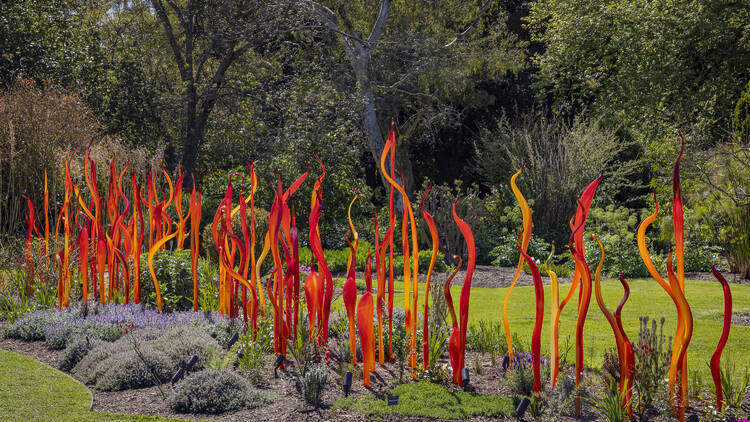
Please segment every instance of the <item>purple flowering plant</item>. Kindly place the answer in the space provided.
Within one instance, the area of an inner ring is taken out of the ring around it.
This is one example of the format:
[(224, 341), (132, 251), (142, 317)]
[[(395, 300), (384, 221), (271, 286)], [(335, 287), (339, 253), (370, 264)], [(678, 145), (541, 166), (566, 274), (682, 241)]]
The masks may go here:
[(167, 329), (180, 326), (192, 326), (204, 329), (221, 343), (225, 342), (230, 334), (232, 322), (220, 316), (218, 312), (204, 313), (197, 313), (189, 311), (180, 311), (169, 313), (160, 313), (152, 309), (146, 309), (139, 305), (123, 305), (110, 304), (97, 306), (85, 315), (77, 307), (60, 311), (53, 309), (37, 309), (21, 317), (8, 327), (4, 333), (4, 337), (33, 341), (44, 340), (52, 349), (62, 349), (75, 338), (86, 337), (114, 341), (129, 331), (145, 328)]

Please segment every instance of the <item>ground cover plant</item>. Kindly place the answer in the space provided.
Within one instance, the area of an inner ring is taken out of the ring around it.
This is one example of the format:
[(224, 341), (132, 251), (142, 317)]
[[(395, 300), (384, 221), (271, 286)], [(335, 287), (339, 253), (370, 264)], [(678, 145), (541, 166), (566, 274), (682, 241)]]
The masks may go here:
[(167, 403), (170, 408), (180, 413), (198, 413), (217, 414), (235, 411), (248, 407), (259, 407), (272, 402), (275, 398), (273, 394), (255, 389), (246, 379), (236, 373), (230, 371), (209, 369), (190, 375), (180, 382), (167, 399)]
[(44, 340), (48, 346), (54, 349), (64, 349), (68, 344), (80, 338), (97, 339), (112, 341), (116, 340), (129, 331), (145, 328), (164, 329), (175, 327), (198, 327), (210, 333), (221, 342), (226, 342), (230, 335), (230, 322), (219, 317), (218, 313), (212, 314), (184, 312), (160, 313), (152, 309), (147, 309), (134, 305), (104, 305), (92, 309), (88, 314), (84, 315), (81, 308), (72, 308), (61, 311), (50, 309), (38, 309), (24, 315), (9, 325), (2, 335), (8, 338), (15, 338), (29, 341)]
[(111, 343), (101, 343), (92, 347), (78, 363), (72, 368), (71, 373), (82, 382), (95, 385), (97, 389), (108, 391), (138, 388), (167, 383), (175, 372), (182, 366), (187, 358), (194, 355), (199, 358), (193, 367), (198, 370), (204, 367), (209, 361), (210, 351), (221, 347), (209, 334), (199, 328), (189, 327), (176, 327), (166, 330), (159, 330), (150, 328), (132, 331), (121, 338)]
[(403, 417), (418, 417), (442, 419), (465, 419), (478, 416), (499, 417), (510, 415), (513, 411), (513, 403), (510, 398), (501, 396), (481, 395), (459, 391), (451, 391), (442, 386), (427, 382), (418, 382), (401, 385), (392, 390), (387, 394), (399, 396), (399, 403), (392, 409), (388, 406), (386, 401), (371, 395), (342, 399), (333, 404), (334, 408), (347, 409), (355, 409), (373, 418), (384, 418), (394, 414)]

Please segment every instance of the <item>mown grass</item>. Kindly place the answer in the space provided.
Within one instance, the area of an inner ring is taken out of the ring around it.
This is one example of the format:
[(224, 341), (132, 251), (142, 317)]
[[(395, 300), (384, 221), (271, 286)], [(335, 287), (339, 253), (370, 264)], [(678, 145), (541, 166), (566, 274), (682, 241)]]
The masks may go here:
[(92, 403), (92, 394), (86, 387), (67, 375), (59, 371), (28, 357), (16, 353), (0, 350), (0, 416), (3, 421), (74, 421), (78, 422), (99, 421), (123, 421), (138, 422), (167, 421), (181, 421), (174, 419), (137, 415), (110, 414), (90, 411)]
[[(697, 371), (706, 383), (710, 380), (708, 363), (721, 335), (723, 312), (723, 292), (718, 282), (687, 280), (686, 284), (687, 296), (694, 317), (694, 332), (688, 351), (689, 367), (691, 371)], [(665, 317), (664, 336), (673, 336), (676, 328), (676, 311), (673, 302), (661, 287), (652, 279), (628, 280), (631, 288), (630, 297), (622, 312), (623, 324), (627, 334), (633, 343), (637, 342), (640, 315), (658, 319)], [(584, 353), (587, 367), (600, 368), (604, 350), (615, 348), (613, 333), (593, 295), (584, 327)], [(535, 316), (535, 303), (533, 286), (515, 287), (510, 298), (508, 309), (511, 332), (517, 333), (523, 341), (530, 342)], [(491, 321), (501, 321), (502, 304), (507, 288), (472, 288), (469, 304), (469, 317), (470, 325), (482, 320)], [(733, 324), (723, 358), (733, 360), (741, 372), (750, 367), (750, 327)], [(578, 295), (577, 291), (561, 314), (559, 341), (562, 359), (567, 336), (571, 347), (567, 361), (572, 361), (574, 336), (577, 314), (576, 308)], [(731, 284), (733, 299), (733, 313), (750, 312), (750, 284)], [(602, 292), (607, 307), (614, 312), (622, 297), (623, 290), (618, 280), (602, 281)], [(549, 285), (545, 285), (545, 319), (543, 324), (542, 347), (544, 355), (548, 355), (549, 341), (551, 290)], [(459, 308), (460, 286), (451, 288), (457, 313)], [(403, 307), (403, 293), (395, 293), (395, 305)], [(571, 284), (561, 284), (559, 297), (564, 298)], [(419, 309), (424, 305), (424, 284), (420, 284)], [(395, 289), (403, 289), (403, 284), (397, 284)]]
[(415, 383), (403, 384), (394, 388), (389, 394), (399, 396), (399, 402), (392, 410), (384, 399), (380, 399), (371, 394), (340, 399), (334, 403), (333, 409), (354, 410), (364, 414), (371, 418), (383, 418), (394, 414), (404, 417), (418, 417), (444, 419), (465, 419), (478, 416), (491, 417), (499, 417), (511, 414), (513, 410), (512, 398), (495, 395), (484, 395), (466, 392), (460, 390), (448, 389), (443, 386), (424, 381)]

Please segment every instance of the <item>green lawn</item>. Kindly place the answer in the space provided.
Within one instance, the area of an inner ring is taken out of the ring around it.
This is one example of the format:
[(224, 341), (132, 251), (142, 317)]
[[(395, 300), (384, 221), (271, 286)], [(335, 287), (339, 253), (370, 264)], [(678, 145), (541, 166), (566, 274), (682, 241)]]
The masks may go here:
[[(723, 292), (718, 282), (695, 281), (688, 280), (686, 284), (687, 296), (694, 316), (694, 331), (688, 354), (690, 368), (701, 372), (704, 382), (709, 382), (708, 362), (718, 342), (722, 328), (723, 306)], [(630, 280), (631, 293), (622, 315), (625, 330), (632, 342), (636, 342), (639, 328), (639, 316), (647, 315), (652, 318), (666, 317), (665, 335), (673, 335), (676, 327), (676, 312), (674, 304), (666, 293), (653, 279)], [(613, 332), (599, 309), (593, 294), (584, 330), (584, 354), (589, 367), (600, 367), (604, 349), (615, 348)], [(529, 344), (535, 316), (534, 293), (532, 286), (513, 288), (508, 309), (511, 329)], [(501, 321), (501, 309), (506, 289), (471, 288), (469, 315), (470, 324), (479, 320)], [(733, 325), (723, 357), (733, 359), (741, 371), (750, 366), (750, 327)], [(576, 307), (578, 292), (564, 309), (560, 323), (560, 354), (564, 353), (566, 337), (573, 343), (575, 326), (577, 316)], [(750, 312), (750, 285), (731, 283), (734, 313)], [(623, 290), (618, 280), (609, 280), (602, 283), (602, 292), (607, 305), (613, 312), (622, 297)], [(543, 325), (542, 344), (543, 354), (549, 354), (549, 323), (550, 286), (545, 286), (545, 319)], [(461, 286), (451, 288), (457, 312)], [(419, 307), (421, 311), (424, 301), (424, 284), (420, 284)], [(395, 293), (395, 304), (403, 307), (403, 294)], [(571, 285), (564, 284), (560, 286), (560, 298), (564, 297)], [(572, 348), (567, 360), (573, 361)], [(403, 289), (403, 284), (397, 284), (396, 289)]]
[(147, 416), (110, 414), (90, 411), (92, 403), (92, 394), (85, 386), (67, 375), (35, 360), (12, 352), (0, 350), (0, 414), (3, 421), (134, 421), (179, 421), (181, 420)]
[(373, 394), (368, 394), (340, 399), (333, 404), (333, 409), (354, 410), (363, 413), (370, 419), (387, 419), (395, 414), (404, 417), (432, 418), (441, 419), (464, 419), (481, 416), (495, 418), (509, 415), (514, 411), (512, 398), (496, 395), (486, 395), (471, 393), (453, 389), (448, 389), (443, 386), (424, 381), (422, 382), (403, 384), (394, 388), (389, 394), (400, 396), (399, 402), (392, 410), (384, 400), (378, 399)]

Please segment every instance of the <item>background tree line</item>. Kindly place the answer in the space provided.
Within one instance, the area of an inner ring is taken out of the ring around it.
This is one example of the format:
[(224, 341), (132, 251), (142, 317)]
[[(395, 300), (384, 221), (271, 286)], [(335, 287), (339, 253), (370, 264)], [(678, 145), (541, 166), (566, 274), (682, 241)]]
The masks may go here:
[[(480, 244), (485, 255), (515, 228), (505, 208), (514, 204), (506, 182), (523, 160), (528, 167), (519, 185), (534, 203), (535, 233), (548, 241), (565, 242), (576, 195), (604, 167), (606, 176), (595, 206), (617, 205), (636, 211), (650, 205), (652, 188), (667, 206), (669, 169), (677, 151), (676, 128), (687, 134), (690, 163), (686, 169), (686, 189), (702, 234), (715, 237), (708, 243), (728, 245), (736, 235), (730, 222), (748, 214), (747, 156), (750, 126), (750, 7), (746, 2), (721, 1), (467, 0), (412, 1), (274, 0), (22, 0), (0, 3), (0, 83), (3, 93), (0, 140), (4, 148), (44, 141), (34, 130), (19, 131), (18, 93), (38, 88), (42, 99), (64, 94), (77, 106), (57, 121), (83, 121), (75, 130), (60, 127), (59, 142), (47, 144), (62, 151), (89, 141), (81, 137), (113, 138), (126, 147), (161, 156), (172, 171), (179, 163), (195, 176), (208, 198), (219, 198), (225, 177), (254, 159), (267, 186), (278, 169), (286, 181), (300, 174), (317, 150), (328, 167), (329, 182), (324, 190), (330, 246), (343, 240), (343, 218), (352, 187), (358, 187), (369, 201), (360, 201), (356, 211), (361, 224), (369, 224), (374, 209), (383, 210), (386, 192), (376, 164), (393, 117), (398, 133), (398, 164), (410, 193), (419, 194), (426, 178), (442, 186), (446, 197), (460, 192), (483, 200), (474, 215), (484, 234)], [(22, 190), (7, 177), (0, 180), (7, 203), (19, 204)], [(10, 216), (22, 208), (13, 204), (1, 229), (6, 233), (19, 233), (21, 220)], [(10, 173), (13, 163), (5, 157), (0, 170)], [(61, 166), (38, 158), (38, 168)], [(41, 175), (31, 171), (29, 185)]]

